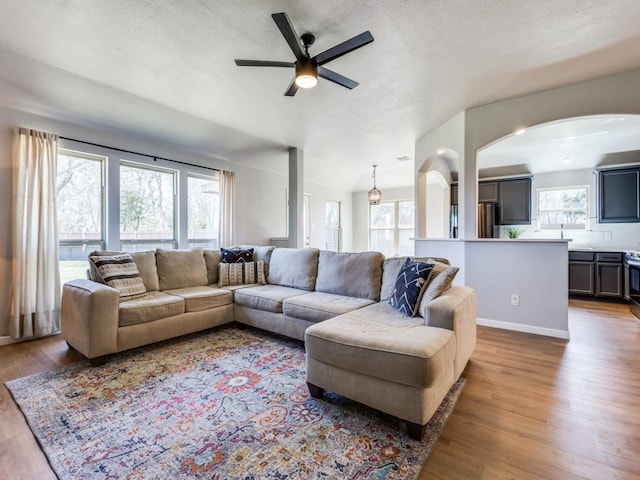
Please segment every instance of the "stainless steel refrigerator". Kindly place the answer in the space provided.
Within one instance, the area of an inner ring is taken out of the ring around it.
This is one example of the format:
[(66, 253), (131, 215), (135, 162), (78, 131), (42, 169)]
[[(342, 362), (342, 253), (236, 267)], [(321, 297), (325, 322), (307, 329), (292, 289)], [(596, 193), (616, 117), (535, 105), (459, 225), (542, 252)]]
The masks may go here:
[(494, 238), (498, 237), (497, 216), (497, 212), (498, 204), (494, 203), (478, 203), (478, 238)]

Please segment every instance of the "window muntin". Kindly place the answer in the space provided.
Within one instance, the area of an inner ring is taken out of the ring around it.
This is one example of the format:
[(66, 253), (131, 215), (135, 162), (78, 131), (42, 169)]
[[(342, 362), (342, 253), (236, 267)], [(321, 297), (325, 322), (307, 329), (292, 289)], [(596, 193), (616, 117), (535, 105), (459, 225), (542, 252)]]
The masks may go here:
[(120, 239), (123, 250), (130, 251), (139, 249), (162, 248), (174, 248), (176, 241), (175, 223), (176, 213), (176, 172), (171, 170), (149, 167), (145, 165), (126, 162), (121, 162), (120, 167)]
[(219, 244), (218, 234), (219, 230), (220, 203), (219, 188), (219, 181), (217, 176), (208, 176), (189, 173), (187, 178), (188, 240), (189, 248), (199, 247), (208, 248), (218, 248)]
[(588, 227), (588, 206), (589, 198), (587, 186), (570, 186), (572, 187), (549, 188), (542, 188), (537, 190), (537, 206), (538, 228), (541, 230), (560, 230), (562, 224), (562, 228), (569, 230), (586, 230)]
[(412, 255), (414, 250), (413, 241), (409, 239), (414, 236), (415, 226), (415, 201), (403, 200), (402, 201), (384, 202), (377, 205), (370, 205), (370, 249), (381, 252), (387, 256), (402, 255)]
[(104, 173), (105, 157), (63, 149), (59, 149), (57, 159), (57, 196), (56, 201), (59, 247), (59, 261), (61, 282), (63, 283), (75, 278), (85, 278), (88, 267), (88, 252), (104, 248), (104, 214), (105, 210)]

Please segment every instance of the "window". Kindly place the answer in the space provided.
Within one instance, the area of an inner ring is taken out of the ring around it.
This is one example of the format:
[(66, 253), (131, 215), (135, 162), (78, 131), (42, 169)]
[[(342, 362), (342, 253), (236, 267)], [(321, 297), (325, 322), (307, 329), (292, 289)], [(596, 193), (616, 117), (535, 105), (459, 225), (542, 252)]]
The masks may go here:
[(137, 164), (122, 162), (120, 168), (120, 241), (124, 251), (146, 250), (152, 248), (174, 248), (176, 242), (175, 223), (175, 209), (176, 205), (175, 190), (175, 179), (176, 175), (174, 171), (153, 168)]
[(325, 216), (326, 238), (326, 250), (339, 252), (341, 246), (340, 209), (341, 204), (337, 201), (326, 201), (325, 206)]
[(379, 251), (387, 256), (402, 255), (412, 255), (414, 250), (413, 242), (409, 239), (414, 236), (415, 216), (415, 201), (405, 201), (383, 202), (378, 205), (370, 205), (370, 247), (372, 250)]
[(105, 157), (60, 149), (57, 160), (57, 217), (59, 237), (59, 259), (61, 279), (62, 283), (75, 278), (85, 278), (88, 267), (88, 253), (94, 250), (104, 248), (104, 169)]
[(187, 186), (188, 218), (188, 240), (189, 248), (199, 247), (208, 248), (218, 248), (219, 216), (220, 201), (219, 194), (219, 182), (217, 176), (209, 176), (189, 174)]
[(542, 230), (558, 230), (562, 228), (570, 230), (586, 230), (588, 225), (588, 186), (576, 186), (548, 189), (537, 189), (538, 203), (538, 228)]

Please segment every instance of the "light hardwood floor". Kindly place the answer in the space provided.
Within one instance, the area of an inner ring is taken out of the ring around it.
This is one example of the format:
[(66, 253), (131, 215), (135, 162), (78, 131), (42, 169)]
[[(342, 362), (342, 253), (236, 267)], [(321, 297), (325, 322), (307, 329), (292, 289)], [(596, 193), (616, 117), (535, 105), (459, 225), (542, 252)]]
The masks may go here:
[[(570, 341), (566, 341), (479, 326), (477, 347), (465, 375), (467, 383), (459, 401), (421, 475), (419, 480), (458, 479), (472, 480), (533, 479), (640, 479), (640, 320), (630, 314), (627, 305), (581, 300), (570, 300)], [(6, 387), (0, 386), (0, 479), (56, 479)], [(59, 335), (44, 339), (0, 347), (0, 382), (64, 365), (79, 360), (79, 355), (69, 350)]]

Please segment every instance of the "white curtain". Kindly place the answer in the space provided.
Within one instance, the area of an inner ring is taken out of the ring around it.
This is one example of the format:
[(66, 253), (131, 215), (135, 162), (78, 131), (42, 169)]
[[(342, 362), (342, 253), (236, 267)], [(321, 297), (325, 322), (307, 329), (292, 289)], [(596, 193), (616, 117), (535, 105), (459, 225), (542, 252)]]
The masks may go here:
[(14, 338), (26, 338), (54, 333), (60, 330), (60, 304), (61, 290), (58, 260), (58, 245), (56, 209), (57, 147), (58, 139), (55, 135), (22, 128), (14, 131), (12, 198), (12, 225), (13, 229), (12, 256), (12, 288), (8, 322), (5, 331)]
[(222, 170), (219, 175), (220, 197), (219, 241), (219, 245), (224, 247), (233, 245), (235, 241), (234, 201), (235, 193), (235, 172)]

